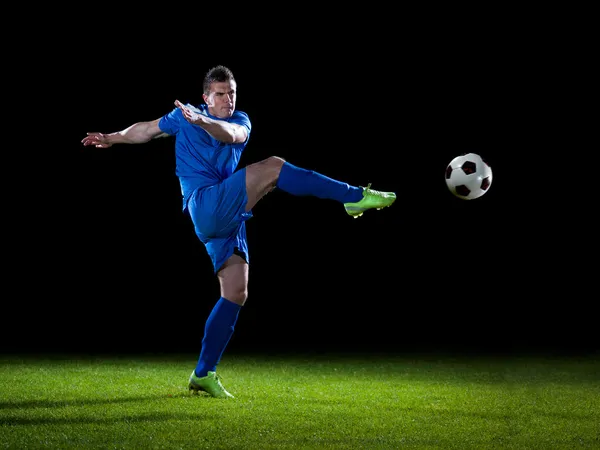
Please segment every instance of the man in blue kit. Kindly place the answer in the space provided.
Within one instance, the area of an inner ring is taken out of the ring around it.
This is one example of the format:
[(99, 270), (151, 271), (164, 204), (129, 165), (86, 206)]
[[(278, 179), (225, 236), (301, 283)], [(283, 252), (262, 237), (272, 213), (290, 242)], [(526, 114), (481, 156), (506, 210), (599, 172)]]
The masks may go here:
[(197, 236), (204, 245), (210, 257), (220, 285), (220, 297), (206, 321), (200, 354), (196, 367), (189, 378), (189, 389), (195, 392), (202, 391), (219, 398), (234, 398), (223, 386), (216, 372), (216, 368), (231, 337), (240, 311), (248, 296), (249, 251), (246, 236), (245, 221), (252, 217), (252, 209), (260, 199), (275, 188), (296, 196), (310, 196), (334, 200), (343, 205), (347, 214), (356, 219), (369, 209), (379, 209), (392, 205), (396, 198), (395, 193), (354, 186), (296, 166), (275, 155), (237, 170), (238, 163), (250, 137), (251, 123), (247, 114), (236, 110), (237, 83), (231, 70), (224, 66), (215, 66), (207, 72), (203, 81), (203, 104), (197, 107), (175, 100), (175, 108), (167, 114), (153, 121), (135, 123), (121, 131), (107, 134), (97, 132), (89, 133), (82, 141), (82, 145), (108, 148), (115, 144), (141, 144), (160, 137), (175, 136), (176, 175), (179, 179), (183, 196), (183, 211), (189, 213)]

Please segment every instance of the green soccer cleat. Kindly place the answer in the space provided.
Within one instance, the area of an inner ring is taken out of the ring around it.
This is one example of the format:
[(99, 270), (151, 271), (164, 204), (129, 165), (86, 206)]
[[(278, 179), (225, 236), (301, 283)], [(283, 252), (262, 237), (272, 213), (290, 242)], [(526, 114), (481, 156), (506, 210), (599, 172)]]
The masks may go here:
[(365, 189), (363, 186), (363, 199), (356, 203), (345, 203), (344, 206), (347, 214), (355, 218), (360, 217), (367, 210), (375, 208), (378, 210), (392, 205), (396, 199), (396, 194), (392, 192), (383, 192), (370, 189), (371, 183)]
[(226, 390), (221, 383), (221, 379), (215, 372), (209, 371), (205, 377), (197, 377), (194, 370), (189, 379), (189, 390), (197, 394), (199, 391), (203, 391), (216, 398), (236, 398)]

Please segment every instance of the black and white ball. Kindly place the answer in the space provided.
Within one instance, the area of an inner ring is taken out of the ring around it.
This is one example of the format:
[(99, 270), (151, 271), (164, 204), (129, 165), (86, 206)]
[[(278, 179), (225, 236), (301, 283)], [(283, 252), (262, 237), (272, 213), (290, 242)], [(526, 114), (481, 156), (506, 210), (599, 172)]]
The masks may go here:
[(473, 153), (467, 153), (456, 157), (449, 163), (446, 169), (445, 176), (446, 183), (450, 191), (457, 197), (466, 200), (470, 200), (478, 198), (485, 194), (490, 188), (492, 181), (492, 170), (490, 166), (480, 155)]

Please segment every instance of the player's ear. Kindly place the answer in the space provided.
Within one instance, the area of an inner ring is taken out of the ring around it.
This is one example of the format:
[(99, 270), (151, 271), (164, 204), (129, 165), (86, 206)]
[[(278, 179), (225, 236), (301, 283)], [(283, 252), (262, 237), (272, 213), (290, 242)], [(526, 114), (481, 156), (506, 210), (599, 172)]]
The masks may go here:
[(205, 94), (203, 94), (202, 97), (205, 103), (208, 104), (209, 104), (208, 99), (210, 98)]

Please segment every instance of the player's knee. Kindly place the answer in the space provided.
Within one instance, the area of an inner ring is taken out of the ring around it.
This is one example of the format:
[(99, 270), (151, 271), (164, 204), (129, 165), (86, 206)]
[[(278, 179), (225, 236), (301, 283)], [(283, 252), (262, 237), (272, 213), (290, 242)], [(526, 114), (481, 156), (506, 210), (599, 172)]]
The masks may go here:
[(272, 183), (270, 187), (271, 187), (271, 190), (275, 187), (277, 182), (279, 178), (280, 173), (284, 163), (286, 162), (283, 158), (276, 156), (272, 156), (268, 158), (270, 160), (270, 164), (273, 168), (274, 170), (272, 171), (273, 175)]
[(244, 305), (246, 301), (248, 296), (247, 292), (246, 292), (236, 297), (236, 298), (235, 302), (241, 306), (243, 306)]
[(230, 292), (223, 292), (222, 295), (225, 298), (241, 306), (245, 304), (248, 296), (248, 292), (247, 288), (241, 288), (243, 289), (228, 291)]
[(286, 161), (282, 158), (277, 156), (270, 156), (261, 162), (263, 171), (261, 171), (262, 181), (264, 184), (262, 187), (263, 191), (260, 196), (262, 196), (274, 189), (276, 185), (278, 179), (283, 165)]
[(273, 166), (271, 167), (278, 169), (276, 170), (280, 170), (283, 165), (286, 161), (282, 158), (277, 156), (270, 156), (265, 160), (269, 166)]

